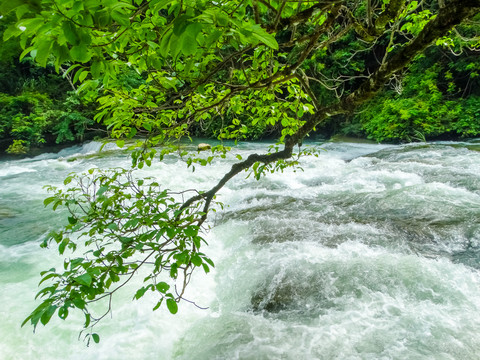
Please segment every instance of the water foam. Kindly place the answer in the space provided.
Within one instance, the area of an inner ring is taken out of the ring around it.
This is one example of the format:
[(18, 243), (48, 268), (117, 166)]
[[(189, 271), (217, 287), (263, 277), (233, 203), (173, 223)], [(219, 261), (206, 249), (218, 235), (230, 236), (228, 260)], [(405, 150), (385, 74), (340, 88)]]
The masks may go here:
[[(386, 146), (333, 143), (324, 145), (328, 151), (302, 161), (304, 172), (276, 174), (258, 182), (240, 176), (226, 186), (219, 197), (228, 207), (211, 220), (216, 226), (208, 236), (209, 247), (205, 249), (217, 264), (216, 270), (207, 276), (199, 272), (192, 281), (187, 297), (210, 309), (204, 311), (185, 303), (175, 317), (164, 311), (150, 312), (156, 299), (151, 297), (132, 302), (131, 288), (121, 293), (115, 304), (113, 316), (98, 329), (102, 339), (100, 344), (87, 348), (77, 338), (82, 319), (74, 318), (66, 322), (56, 319), (45, 330), (41, 325), (34, 336), (28, 327), (19, 330), (19, 324), (34, 306), (33, 292), (40, 277), (35, 274), (52, 266), (61, 266), (62, 259), (54, 255), (54, 249), (45, 251), (38, 248), (41, 235), (60, 221), (43, 211), (41, 183), (60, 184), (69, 171), (84, 171), (92, 167), (129, 166), (130, 160), (119, 151), (101, 159), (93, 157), (68, 162), (58, 157), (12, 162), (7, 165), (34, 170), (3, 178), (0, 198), (16, 215), (0, 221), (0, 250), (2, 319), (0, 352), (3, 358), (72, 359), (175, 359), (403, 359), (407, 358), (476, 359), (480, 342), (480, 276), (476, 268), (480, 258), (479, 191), (480, 155), (476, 152), (443, 144), (423, 146)], [(179, 159), (173, 155), (165, 162), (139, 172), (153, 177), (172, 190), (191, 188), (209, 189), (229, 169), (236, 153), (245, 157), (264, 148), (265, 144), (248, 144), (212, 167), (198, 168), (194, 173), (182, 166)], [(94, 151), (98, 143), (66, 150), (63, 157)], [(5, 243), (13, 239), (23, 245)]]

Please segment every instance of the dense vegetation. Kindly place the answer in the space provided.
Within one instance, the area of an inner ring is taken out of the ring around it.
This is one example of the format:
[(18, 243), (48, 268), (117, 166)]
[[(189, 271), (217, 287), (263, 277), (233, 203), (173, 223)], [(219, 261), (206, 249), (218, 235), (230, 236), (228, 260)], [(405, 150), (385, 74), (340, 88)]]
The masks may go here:
[[(415, 141), (443, 137), (455, 138), (477, 136), (480, 132), (480, 63), (476, 49), (463, 46), (461, 39), (457, 37), (452, 48), (441, 43), (428, 49), (427, 53), (419, 56), (408, 70), (398, 76), (356, 114), (343, 116), (317, 130), (324, 135), (344, 134), (359, 137), (366, 137), (376, 141)], [(40, 67), (28, 53), (20, 62), (22, 48), (13, 38), (4, 42), (0, 39), (0, 149), (15, 153), (24, 153), (31, 146), (84, 140), (86, 129), (98, 128), (93, 119), (98, 94), (90, 93), (86, 96), (75, 89), (73, 73), (65, 75), (66, 67), (56, 72), (50, 58), (46, 68)], [(316, 52), (311, 60), (304, 63), (301, 68), (305, 74), (314, 78), (317, 72), (322, 71), (329, 77), (329, 86), (335, 88), (337, 92), (348, 91), (348, 84), (332, 80), (334, 76), (347, 78), (351, 75), (348, 68), (368, 67), (372, 60), (368, 52), (360, 51), (354, 58), (351, 53), (362, 47), (356, 38), (350, 37), (345, 39), (345, 51), (332, 57), (332, 49), (322, 49)], [(192, 125), (189, 132), (193, 135), (207, 137), (217, 137), (226, 126), (235, 126), (234, 116), (214, 116), (207, 122)], [(281, 125), (258, 122), (244, 130), (243, 136), (248, 139), (279, 138), (282, 129)], [(145, 75), (130, 71), (122, 76), (125, 88), (136, 88), (145, 83)], [(332, 94), (323, 87), (312, 83), (311, 90), (320, 101), (331, 101)], [(472, 37), (478, 32), (478, 25), (471, 23), (462, 25), (462, 32)], [(0, 19), (0, 38), (13, 18)]]
[[(246, 170), (257, 179), (268, 173), (299, 165), (297, 158), (311, 151), (302, 147), (303, 138), (334, 120), (334, 124), (356, 115), (352, 127), (360, 127), (371, 137), (382, 140), (399, 139), (456, 131), (460, 134), (475, 134), (478, 128), (469, 125), (468, 111), (475, 113), (476, 96), (466, 97), (470, 85), (462, 85), (462, 72), (472, 70), (468, 56), (456, 63), (449, 73), (439, 57), (421, 55), (435, 40), (456, 50), (456, 33), (449, 33), (455, 26), (478, 15), (480, 0), (413, 1), (387, 0), (266, 1), (148, 0), (47, 0), (19, 1), (0, 4), (0, 14), (15, 14), (18, 22), (8, 24), (3, 39), (18, 38), (25, 56), (31, 56), (40, 66), (71, 74), (72, 83), (86, 99), (97, 99), (99, 106), (95, 119), (105, 125), (121, 148), (129, 138), (138, 140), (131, 147), (132, 169), (91, 170), (86, 174), (73, 174), (65, 180), (66, 189), (51, 188), (53, 195), (45, 200), (45, 204), (68, 211), (68, 224), (50, 233), (43, 246), (56, 245), (61, 255), (76, 251), (79, 243), (88, 249), (85, 253), (65, 260), (64, 269), (51, 269), (42, 273), (46, 286), (37, 294), (44, 300), (24, 322), (47, 324), (55, 313), (65, 320), (73, 309), (84, 315), (88, 339), (100, 340), (90, 329), (111, 311), (111, 297), (134, 277), (142, 274), (144, 285), (133, 293), (138, 300), (149, 290), (159, 298), (154, 310), (164, 305), (175, 314), (193, 272), (197, 267), (208, 273), (213, 263), (204, 252), (205, 242), (202, 236), (208, 214), (214, 210), (215, 196), (230, 179)], [(134, 170), (164, 159), (167, 154), (177, 150), (189, 167), (212, 164), (216, 156), (225, 157), (229, 149), (221, 144), (207, 154), (191, 153), (177, 146), (177, 139), (207, 131), (222, 139), (242, 139), (273, 131), (279, 135), (278, 143), (261, 153), (242, 158), (209, 190), (168, 191), (152, 179), (137, 179)], [(463, 49), (479, 46), (478, 38), (467, 28), (457, 27)], [(105, 313), (95, 313), (90, 304), (106, 301)], [(398, 94), (387, 92), (375, 97), (388, 84), (394, 84)], [(447, 115), (459, 125), (441, 130)], [(456, 110), (450, 101), (455, 97), (464, 99), (456, 102), (464, 110)], [(410, 66), (412, 72), (404, 77), (404, 69)], [(39, 109), (47, 102), (36, 101)]]
[(389, 88), (378, 95), (364, 106), (340, 131), (347, 134), (359, 136), (366, 136), (377, 141), (419, 141), (427, 139), (444, 138), (474, 137), (480, 135), (480, 81), (479, 74), (480, 64), (477, 53), (468, 50), (457, 56), (439, 46), (430, 48), (427, 52), (416, 60), (402, 79), (394, 80)]
[[(45, 68), (36, 64), (31, 56), (27, 56), (19, 60), (22, 50), (21, 46), (13, 38), (4, 42), (0, 39), (0, 152), (5, 151), (13, 153), (26, 153), (31, 146), (40, 146), (45, 143), (52, 144), (83, 140), (87, 127), (94, 127), (93, 114), (95, 107), (93, 99), (81, 98), (69, 79), (63, 78), (61, 73), (57, 73), (53, 67), (49, 65)], [(9, 21), (12, 21), (12, 14), (8, 18), (0, 18), (0, 37), (1, 39)]]
[[(378, 141), (415, 141), (441, 137), (470, 137), (480, 135), (480, 63), (476, 49), (463, 49), (457, 44), (456, 48), (450, 49), (439, 44), (430, 48), (426, 54), (419, 56), (412, 66), (402, 75), (396, 78), (379, 94), (370, 101), (356, 114), (320, 128), (319, 132), (327, 135), (342, 134), (368, 138)], [(9, 146), (8, 151), (15, 153), (27, 151), (30, 146), (83, 140), (87, 127), (96, 128), (93, 120), (96, 96), (82, 97), (72, 83), (73, 76), (65, 78), (54, 70), (52, 64), (43, 69), (28, 56), (19, 61), (22, 50), (18, 43), (11, 39), (5, 42), (0, 40), (0, 149)], [(191, 135), (217, 137), (225, 125), (234, 126), (232, 118), (216, 116), (207, 124), (192, 126)], [(281, 134), (281, 126), (261, 123), (250, 126), (244, 135), (247, 139), (274, 138)], [(142, 76), (131, 72), (122, 78), (127, 86), (137, 87), (144, 83)], [(338, 73), (345, 65), (343, 59), (339, 58), (329, 65), (329, 74)], [(319, 63), (314, 60), (301, 66), (307, 74), (316, 71)], [(323, 87), (313, 85), (312, 90), (317, 98), (328, 97)], [(464, 32), (474, 35), (477, 25), (464, 25)], [(356, 65), (362, 65), (369, 61), (365, 53), (361, 53)], [(329, 50), (316, 53), (318, 59), (327, 58)], [(6, 27), (6, 20), (0, 23), (0, 36)], [(348, 48), (357, 48), (356, 44), (348, 44)], [(350, 51), (346, 51), (344, 57), (350, 58)]]

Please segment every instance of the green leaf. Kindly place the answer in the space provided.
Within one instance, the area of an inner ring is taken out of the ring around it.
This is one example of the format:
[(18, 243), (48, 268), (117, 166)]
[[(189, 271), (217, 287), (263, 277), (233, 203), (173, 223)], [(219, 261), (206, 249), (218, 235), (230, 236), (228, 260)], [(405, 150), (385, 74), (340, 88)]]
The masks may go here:
[(56, 200), (52, 208), (54, 211), (56, 210), (58, 206), (61, 206), (63, 202), (60, 200)]
[(175, 228), (168, 228), (167, 231), (167, 236), (171, 239), (172, 239), (176, 236), (177, 232)]
[(128, 26), (130, 25), (130, 21), (127, 13), (122, 12), (117, 10), (115, 10), (111, 12), (111, 17), (112, 17), (114, 21), (123, 26)]
[(91, 321), (91, 315), (88, 313), (84, 313), (85, 315), (85, 321), (84, 328), (87, 328), (89, 325)]
[(177, 302), (173, 299), (170, 299), (170, 298), (166, 300), (167, 307), (170, 312), (170, 313), (175, 314), (178, 312), (178, 306)]
[(197, 265), (197, 267), (202, 265), (202, 260), (198, 254), (194, 254), (191, 259), (191, 261), (196, 267)]
[(6, 14), (16, 8), (25, 4), (25, 0), (8, 0), (0, 2), (0, 13), (2, 14)]
[(62, 29), (65, 37), (68, 43), (72, 45), (76, 46), (80, 44), (80, 38), (78, 34), (77, 33), (76, 27), (69, 21), (65, 21), (62, 25)]
[(77, 259), (72, 259), (70, 262), (70, 268), (73, 269), (77, 267), (82, 264), (82, 263), (84, 259), (82, 258), (75, 258)]
[(102, 74), (104, 67), (103, 63), (100, 61), (94, 61), (91, 66), (91, 68), (90, 70), (93, 78), (99, 78)]
[(214, 267), (214, 264), (212, 260), (208, 258), (204, 258), (205, 261), (213, 267)]
[(206, 46), (211, 47), (218, 41), (221, 36), (222, 36), (223, 32), (219, 30), (213, 30), (207, 37), (205, 41), (206, 42)]
[(45, 281), (49, 279), (54, 277), (58, 277), (59, 275), (55, 273), (50, 273), (50, 274), (42, 278), (38, 285), (42, 284)]
[(168, 57), (170, 48), (170, 43), (173, 33), (174, 32), (170, 29), (164, 34), (160, 43), (159, 53), (165, 58)]
[(59, 254), (63, 254), (68, 243), (69, 243), (69, 239), (67, 238), (65, 239), (63, 239), (61, 243), (60, 243), (58, 248)]
[(83, 71), (79, 77), (78, 78), (79, 81), (82, 82), (83, 82), (88, 75), (89, 73), (89, 71)]
[(92, 333), (92, 335), (91, 335), (95, 343), (99, 343), (100, 341), (100, 336), (96, 333)]
[(133, 243), (133, 239), (130, 237), (126, 237), (120, 236), (119, 239), (121, 243), (122, 241), (122, 243), (127, 245), (131, 243), (132, 241)]
[(106, 10), (96, 12), (95, 15), (95, 19), (97, 23), (100, 27), (104, 27), (110, 24), (111, 20), (111, 16), (109, 14), (107, 9), (104, 9)]
[(196, 38), (198, 33), (201, 32), (202, 28), (201, 24), (197, 23), (193, 23), (188, 25), (181, 37), (182, 41), (182, 53), (187, 56), (193, 54), (197, 51), (198, 47)]
[(12, 24), (7, 27), (3, 34), (3, 40), (6, 41), (10, 39), (11, 37), (15, 37), (21, 35), (22, 33), (22, 32), (18, 27), (16, 24)]
[(118, 230), (118, 225), (115, 223), (110, 223), (107, 227), (108, 229), (113, 230)]
[(99, 196), (100, 196), (108, 190), (108, 186), (104, 185), (105, 186), (101, 186), (97, 192), (96, 195)]
[(155, 11), (157, 11), (157, 12), (161, 9), (167, 8), (165, 7), (176, 0), (159, 0), (152, 3), (155, 3)]
[(164, 293), (170, 289), (170, 287), (167, 283), (163, 282), (160, 282), (156, 284), (156, 288), (159, 292)]
[(52, 40), (47, 37), (43, 38), (41, 38), (36, 45), (37, 49), (37, 53), (36, 54), (35, 59), (38, 63), (40, 66), (45, 67), (50, 53), (50, 51), (52, 44)]
[(185, 228), (185, 235), (191, 237), (196, 236), (198, 233), (198, 228), (193, 226), (187, 226), (189, 227)]
[(171, 57), (176, 58), (179, 54), (182, 48), (182, 42), (180, 37), (179, 37), (173, 33), (172, 34), (169, 45), (169, 54)]
[(55, 312), (57, 308), (56, 306), (52, 305), (50, 305), (43, 313), (40, 320), (43, 325), (45, 325), (48, 323)]
[(183, 36), (184, 32), (185, 32), (188, 25), (189, 25), (188, 21), (191, 17), (185, 14), (182, 14), (175, 19), (173, 28), (173, 32), (176, 36), (180, 37)]
[(80, 68), (80, 69), (76, 71), (74, 76), (73, 78), (73, 82), (74, 84), (78, 82), (79, 78), (82, 74), (82, 73), (86, 71), (85, 68)]
[(199, 249), (201, 246), (201, 242), (202, 238), (199, 236), (195, 236), (194, 238), (193, 236), (193, 240), (192, 238), (194, 244), (197, 249)]
[(145, 292), (146, 294), (147, 288), (143, 287), (139, 289), (138, 289), (134, 297), (137, 300), (144, 296)]
[(73, 302), (76, 307), (80, 309), (84, 309), (86, 304), (84, 300), (82, 299), (77, 299), (79, 298), (75, 299), (74, 298)]
[[(152, 310), (153, 311), (157, 310), (161, 305), (163, 301), (163, 298), (161, 298), (157, 303)], [(27, 317), (26, 322), (28, 319)]]
[(68, 316), (68, 308), (65, 306), (61, 307), (60, 307), (58, 311), (58, 316), (63, 320), (65, 320)]
[(229, 21), (229, 19), (227, 15), (222, 11), (221, 10), (215, 13), (215, 18), (218, 24), (218, 25), (223, 26), (227, 26)]
[(204, 263), (203, 262), (202, 266), (204, 270), (204, 271), (207, 275), (210, 271), (210, 268)]
[(21, 54), (19, 58), (20, 61), (35, 48), (33, 46), (29, 46), (31, 47), (26, 48)]
[(22, 328), (31, 318), (32, 320), (33, 315), (30, 315), (26, 318), (25, 318), (21, 325)]
[(54, 197), (49, 197), (45, 199), (44, 198), (43, 204), (44, 202), (44, 206), (46, 206), (54, 201), (55, 201), (56, 198)]
[(84, 285), (90, 287), (92, 283), (93, 280), (91, 275), (87, 273), (85, 274), (84, 274), (74, 278), (73, 280), (82, 285)]
[(278, 44), (275, 38), (275, 37), (268, 33), (266, 31), (259, 27), (254, 27), (252, 35), (267, 46), (276, 50), (280, 49), (279, 48)]
[(81, 44), (77, 46), (73, 46), (70, 51), (71, 56), (74, 61), (83, 62), (81, 63), (88, 62), (91, 58), (91, 54), (88, 50), (88, 49), (85, 44)]

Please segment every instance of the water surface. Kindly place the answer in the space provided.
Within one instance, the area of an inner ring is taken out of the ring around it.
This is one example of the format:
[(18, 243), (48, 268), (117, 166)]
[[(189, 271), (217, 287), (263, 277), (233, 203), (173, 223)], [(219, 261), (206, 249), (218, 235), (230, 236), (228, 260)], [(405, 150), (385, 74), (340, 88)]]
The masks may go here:
[[(208, 276), (199, 272), (192, 281), (186, 297), (209, 309), (202, 310), (185, 303), (175, 317), (166, 311), (150, 312), (156, 300), (148, 297), (139, 302), (131, 300), (132, 294), (125, 290), (116, 301), (112, 318), (106, 319), (98, 330), (102, 338), (101, 344), (88, 347), (77, 338), (82, 319), (64, 322), (56, 318), (45, 328), (40, 325), (35, 335), (29, 327), (20, 328), (20, 324), (35, 305), (34, 297), (40, 271), (63, 263), (53, 249), (41, 250), (39, 245), (46, 233), (64, 221), (62, 215), (43, 209), (44, 184), (60, 185), (67, 173), (84, 171), (93, 167), (128, 167), (130, 162), (126, 154), (110, 146), (106, 155), (92, 155), (101, 145), (94, 142), (29, 159), (0, 162), (0, 295), (2, 322), (0, 326), (0, 352), (2, 359), (428, 359), (478, 359), (480, 344), (480, 154), (477, 141), (392, 146), (343, 142), (318, 144), (323, 150), (318, 157), (303, 158), (302, 171), (274, 174), (257, 181), (240, 175), (222, 189), (219, 199), (228, 206), (209, 219), (213, 229), (208, 235), (208, 254), (218, 265)], [(214, 167), (198, 168), (193, 174), (175, 155), (142, 171), (172, 190), (189, 188), (208, 189), (229, 169), (237, 154), (244, 156), (265, 149), (266, 144), (242, 144), (224, 160), (217, 160)]]

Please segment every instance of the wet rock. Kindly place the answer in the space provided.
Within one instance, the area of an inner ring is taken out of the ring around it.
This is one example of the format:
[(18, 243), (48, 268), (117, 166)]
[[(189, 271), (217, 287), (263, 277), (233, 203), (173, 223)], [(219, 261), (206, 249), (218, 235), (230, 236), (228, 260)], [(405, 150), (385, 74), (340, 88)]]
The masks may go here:
[(200, 143), (199, 145), (198, 143), (197, 150), (199, 151), (203, 151), (211, 149), (211, 145), (209, 144), (204, 143)]
[(6, 218), (10, 218), (15, 217), (15, 214), (9, 210), (7, 209), (0, 209), (0, 219)]

